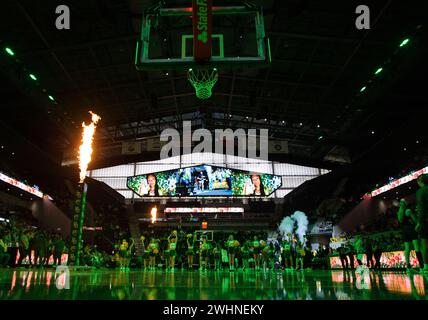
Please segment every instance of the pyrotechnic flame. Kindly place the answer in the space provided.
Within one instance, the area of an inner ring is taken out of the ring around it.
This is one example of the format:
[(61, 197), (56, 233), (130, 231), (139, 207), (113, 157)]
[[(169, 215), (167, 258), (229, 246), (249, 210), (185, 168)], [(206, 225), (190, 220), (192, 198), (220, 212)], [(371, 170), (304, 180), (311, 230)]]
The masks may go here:
[(83, 129), (82, 138), (82, 142), (79, 148), (79, 158), (80, 178), (80, 182), (83, 183), (84, 181), (88, 166), (89, 162), (90, 163), (93, 150), (92, 147), (93, 138), (95, 131), (97, 122), (102, 118), (91, 111), (88, 112), (92, 115), (92, 121), (88, 126), (83, 121), (82, 125)]
[(157, 207), (153, 207), (151, 210), (151, 223), (155, 223), (157, 218)]

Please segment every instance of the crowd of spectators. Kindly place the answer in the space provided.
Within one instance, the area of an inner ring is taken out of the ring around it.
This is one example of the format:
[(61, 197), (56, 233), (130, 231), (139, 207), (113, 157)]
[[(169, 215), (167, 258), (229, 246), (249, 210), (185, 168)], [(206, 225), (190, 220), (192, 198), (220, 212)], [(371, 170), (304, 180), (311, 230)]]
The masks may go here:
[(66, 251), (65, 242), (61, 235), (53, 231), (43, 230), (29, 224), (22, 220), (13, 219), (7, 222), (0, 223), (0, 266), (5, 267), (13, 267), (26, 265), (33, 267), (40, 267), (47, 266), (51, 260), (53, 265), (61, 264), (61, 255)]

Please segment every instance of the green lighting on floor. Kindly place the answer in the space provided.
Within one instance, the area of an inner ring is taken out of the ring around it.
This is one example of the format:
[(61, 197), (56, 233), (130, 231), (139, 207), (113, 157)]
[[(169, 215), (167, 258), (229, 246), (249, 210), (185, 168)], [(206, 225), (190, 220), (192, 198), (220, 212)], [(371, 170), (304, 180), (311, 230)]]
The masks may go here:
[(407, 38), (405, 39), (401, 42), (400, 47), (402, 47), (406, 45), (407, 45), (410, 40), (410, 39)]
[(383, 70), (383, 68), (379, 67), (381, 68), (379, 68), (376, 70), (375, 75), (376, 75), (382, 72)]
[(29, 76), (32, 80), (36, 81), (37, 79), (37, 77), (33, 74), (29, 74)]
[(366, 90), (366, 86), (365, 86), (361, 88), (360, 91), (360, 92), (364, 92)]
[(6, 46), (5, 50), (10, 56), (14, 56), (14, 54), (13, 50), (7, 47)]
[(50, 95), (49, 94), (48, 98), (53, 101), (55, 101), (54, 97)]

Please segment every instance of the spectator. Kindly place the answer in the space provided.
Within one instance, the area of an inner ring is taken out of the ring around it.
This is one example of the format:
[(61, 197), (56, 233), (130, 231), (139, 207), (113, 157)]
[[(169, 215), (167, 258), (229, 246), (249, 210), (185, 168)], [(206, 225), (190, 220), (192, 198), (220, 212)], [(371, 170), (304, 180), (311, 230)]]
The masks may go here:
[(26, 230), (22, 232), (19, 241), (19, 253), (18, 266), (22, 266), (22, 261), (28, 256), (30, 263), (31, 261), (31, 254), (29, 248), (29, 232)]
[(8, 243), (7, 245), (8, 240), (5, 234), (3, 233), (4, 234), (0, 234), (0, 267), (4, 267), (9, 265), (8, 264), (10, 257), (8, 251)]
[(53, 264), (54, 266), (61, 265), (61, 257), (63, 253), (65, 247), (65, 243), (61, 236), (57, 234), (53, 243)]

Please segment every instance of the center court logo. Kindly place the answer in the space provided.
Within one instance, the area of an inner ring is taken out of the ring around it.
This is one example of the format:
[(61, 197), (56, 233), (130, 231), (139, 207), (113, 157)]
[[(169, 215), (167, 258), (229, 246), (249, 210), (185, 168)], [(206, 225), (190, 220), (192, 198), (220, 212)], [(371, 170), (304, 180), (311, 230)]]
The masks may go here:
[[(197, 153), (213, 153), (213, 144), (216, 154), (224, 154), (224, 145), (226, 144), (226, 154), (231, 155), (235, 155), (235, 139), (239, 142), (237, 143), (238, 151), (238, 157), (253, 158), (261, 160), (268, 160), (268, 129), (248, 129), (248, 134), (244, 129), (239, 128), (234, 131), (230, 128), (226, 129), (215, 129), (213, 133), (206, 129), (198, 129), (192, 132), (191, 121), (183, 121), (183, 141), (181, 141), (179, 131), (175, 129), (170, 128), (163, 130), (160, 136), (160, 141), (168, 142), (162, 147), (160, 155), (160, 160), (172, 157), (180, 156), (181, 148), (184, 154)], [(200, 142), (192, 148), (192, 142)], [(259, 149), (259, 155), (256, 154)]]

